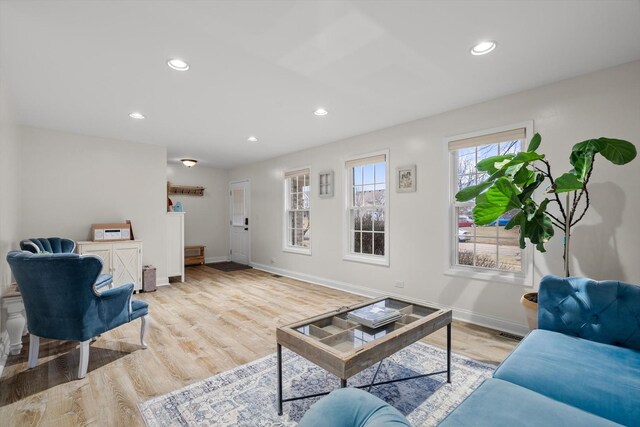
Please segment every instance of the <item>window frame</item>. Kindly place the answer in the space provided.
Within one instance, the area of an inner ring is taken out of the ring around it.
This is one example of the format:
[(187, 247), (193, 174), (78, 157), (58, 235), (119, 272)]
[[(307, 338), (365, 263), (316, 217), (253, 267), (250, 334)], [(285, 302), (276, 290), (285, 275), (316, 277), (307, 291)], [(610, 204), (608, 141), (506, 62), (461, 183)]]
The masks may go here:
[[(289, 238), (289, 215), (291, 211), (300, 211), (299, 209), (295, 210), (290, 209), (290, 199), (291, 195), (290, 188), (290, 178), (293, 176), (299, 176), (305, 173), (308, 175), (309, 183), (309, 208), (301, 211), (308, 211), (309, 222), (311, 223), (312, 213), (312, 208), (313, 190), (311, 182), (312, 180), (312, 170), (310, 166), (303, 166), (305, 167), (292, 168), (285, 171), (283, 179), (284, 204), (283, 215), (283, 251), (293, 253), (305, 255), (312, 255), (312, 248), (313, 234), (312, 227), (310, 224), (309, 246), (308, 248), (290, 245)], [(298, 174), (292, 175), (290, 174), (296, 172)]]
[[(343, 159), (344, 182), (343, 223), (343, 260), (389, 267), (390, 263), (390, 188), (392, 188), (390, 169), (390, 160), (389, 149), (381, 150), (353, 156)], [(347, 164), (350, 162), (381, 155), (385, 155), (385, 179), (384, 216), (385, 220), (384, 227), (385, 238), (384, 255), (362, 254), (351, 252), (351, 226), (350, 222), (351, 202), (351, 192), (353, 185), (353, 175), (351, 171), (352, 167)]]
[[(447, 202), (447, 213), (448, 223), (445, 246), (448, 250), (448, 256), (446, 257), (445, 274), (450, 276), (471, 278), (481, 280), (502, 282), (529, 287), (533, 286), (533, 272), (534, 264), (533, 253), (530, 242), (521, 253), (521, 271), (517, 272), (481, 267), (461, 265), (457, 263), (458, 217), (456, 208), (465, 204), (454, 201), (457, 190), (457, 150), (450, 150), (448, 145), (452, 142), (470, 138), (475, 138), (487, 135), (523, 128), (526, 130), (521, 149), (524, 150), (533, 134), (533, 120), (518, 123), (446, 137), (444, 146), (449, 166), (449, 196)], [(468, 202), (470, 206), (474, 202)]]

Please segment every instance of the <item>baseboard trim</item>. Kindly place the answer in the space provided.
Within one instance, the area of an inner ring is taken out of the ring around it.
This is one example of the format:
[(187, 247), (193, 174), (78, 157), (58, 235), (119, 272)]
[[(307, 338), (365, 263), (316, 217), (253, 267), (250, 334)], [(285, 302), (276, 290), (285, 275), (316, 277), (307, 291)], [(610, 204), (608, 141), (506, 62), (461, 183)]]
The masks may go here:
[(7, 359), (10, 348), (9, 337), (8, 332), (5, 330), (0, 336), (0, 376), (2, 375)]
[[(384, 292), (377, 290), (371, 289), (348, 283), (292, 271), (263, 264), (251, 262), (251, 266), (257, 269), (270, 273), (288, 277), (295, 279), (330, 288), (344, 291), (358, 295), (372, 298), (382, 296), (387, 296), (403, 298), (407, 298), (406, 296), (391, 292)], [(453, 311), (453, 318), (459, 320), (485, 327), (511, 333), (516, 335), (523, 336), (529, 332), (528, 326), (497, 317), (475, 313), (469, 310), (456, 307), (448, 307), (431, 301), (410, 297), (417, 302), (437, 308), (451, 308)]]
[(169, 281), (169, 277), (158, 277), (156, 281), (156, 285), (157, 287), (162, 286), (166, 286), (170, 285)]
[(227, 256), (219, 256), (217, 257), (205, 258), (205, 263), (214, 263), (225, 262), (229, 261), (229, 257)]

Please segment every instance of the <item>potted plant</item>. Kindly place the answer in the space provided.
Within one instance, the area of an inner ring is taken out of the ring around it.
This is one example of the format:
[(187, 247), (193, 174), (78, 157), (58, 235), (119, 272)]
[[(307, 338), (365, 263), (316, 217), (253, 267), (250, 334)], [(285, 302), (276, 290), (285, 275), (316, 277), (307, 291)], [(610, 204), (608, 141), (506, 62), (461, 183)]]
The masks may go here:
[[(573, 146), (569, 160), (574, 169), (557, 177), (552, 176), (551, 166), (545, 155), (537, 152), (541, 142), (541, 137), (537, 132), (531, 140), (526, 150), (515, 154), (507, 154), (490, 157), (482, 160), (476, 164), (477, 170), (488, 174), (488, 178), (479, 184), (467, 187), (459, 191), (455, 196), (457, 201), (467, 201), (475, 199), (473, 213), (475, 225), (488, 225), (507, 212), (517, 211), (505, 226), (506, 231), (518, 226), (520, 230), (520, 248), (525, 249), (527, 240), (541, 252), (545, 252), (545, 245), (554, 235), (554, 226), (564, 234), (563, 246), (564, 273), (567, 278), (570, 274), (569, 257), (571, 230), (585, 215), (590, 205), (589, 193), (587, 187), (593, 171), (594, 163), (598, 154), (615, 165), (623, 165), (632, 161), (637, 156), (636, 147), (628, 141), (603, 137), (583, 141)], [(536, 327), (537, 319), (537, 292), (525, 294), (520, 300), (528, 311), (527, 318), (532, 329)], [(547, 196), (538, 202), (534, 198), (534, 192), (544, 184)], [(557, 208), (553, 213), (547, 210), (550, 204), (555, 204)]]

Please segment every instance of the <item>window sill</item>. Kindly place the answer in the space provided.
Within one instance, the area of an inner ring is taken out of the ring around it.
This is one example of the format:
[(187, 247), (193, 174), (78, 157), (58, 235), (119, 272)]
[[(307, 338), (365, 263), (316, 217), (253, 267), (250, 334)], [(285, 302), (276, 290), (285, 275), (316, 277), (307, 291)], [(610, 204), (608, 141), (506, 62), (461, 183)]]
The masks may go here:
[(286, 247), (286, 246), (282, 248), (283, 252), (286, 252), (298, 254), (310, 256), (312, 255), (311, 249), (292, 247)]
[(526, 274), (522, 273), (512, 273), (496, 271), (492, 271), (469, 268), (451, 266), (443, 273), (448, 276), (455, 277), (469, 278), (476, 280), (505, 283), (528, 288), (530, 288), (534, 285), (531, 283), (532, 279), (528, 278)]
[(343, 256), (343, 260), (348, 261), (356, 262), (389, 267), (389, 260), (387, 257), (379, 256), (372, 256), (351, 254), (347, 254)]

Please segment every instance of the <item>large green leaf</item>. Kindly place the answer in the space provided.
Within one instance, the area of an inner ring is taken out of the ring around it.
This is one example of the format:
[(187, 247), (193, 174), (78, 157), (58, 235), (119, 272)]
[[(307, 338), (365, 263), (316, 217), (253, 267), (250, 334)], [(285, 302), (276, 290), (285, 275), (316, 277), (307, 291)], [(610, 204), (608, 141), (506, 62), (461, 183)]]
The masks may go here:
[(481, 193), (488, 188), (494, 183), (492, 182), (486, 181), (479, 184), (470, 186), (463, 189), (456, 193), (455, 197), (457, 202), (463, 202), (471, 200), (477, 197)]
[(541, 174), (535, 174), (535, 180), (530, 184), (523, 188), (522, 192), (518, 196), (521, 203), (525, 203), (529, 199), (531, 198), (534, 192), (541, 184), (545, 180), (545, 176)]
[(528, 163), (546, 158), (544, 154), (540, 154), (533, 152), (520, 152), (507, 162), (503, 162), (500, 164), (500, 168), (489, 177), (488, 180), (496, 180), (501, 177), (505, 176), (507, 170), (515, 170), (511, 167), (521, 164), (524, 164), (524, 167), (528, 166)]
[(536, 133), (532, 138), (527, 149), (528, 152), (534, 152), (539, 146), (541, 142), (541, 137), (539, 133)]
[(574, 174), (570, 173), (566, 173), (555, 179), (555, 193), (562, 193), (580, 190), (585, 186)]
[(515, 162), (527, 162), (527, 163), (546, 158), (544, 154), (539, 154), (535, 152), (526, 152), (522, 151), (517, 154), (512, 160), (512, 164), (515, 164)]
[(524, 219), (524, 215), (522, 211), (520, 211), (510, 219), (510, 221), (504, 226), (505, 230), (509, 230), (517, 226), (520, 226)]
[(507, 178), (503, 177), (496, 181), (492, 187), (486, 192), (487, 202), (497, 205), (505, 206), (509, 210), (521, 207), (521, 203), (517, 197), (518, 191), (512, 182)]
[(533, 200), (529, 199), (524, 202), (524, 205), (522, 211), (525, 216), (527, 221), (531, 221), (535, 215), (537, 211), (538, 207), (536, 203)]
[(617, 165), (622, 165), (631, 162), (636, 157), (637, 153), (636, 147), (630, 142), (624, 140), (607, 138), (602, 138), (598, 139), (606, 144), (600, 152), (600, 154), (608, 160)]
[(476, 204), (473, 209), (474, 224), (479, 225), (486, 225), (498, 219), (502, 215), (508, 211), (504, 206), (486, 202), (480, 203), (479, 204), (476, 199)]
[(576, 144), (572, 148), (572, 152), (584, 151), (587, 152), (597, 153), (605, 148), (606, 143), (600, 139), (589, 139)]
[(513, 182), (517, 185), (522, 188), (526, 186), (529, 181), (533, 178), (534, 172), (525, 167), (521, 167), (513, 177)]
[(508, 178), (502, 177), (493, 183), (493, 184), (486, 192), (482, 194), (483, 198), (476, 198), (476, 205), (473, 210), (474, 216), (474, 222), (478, 225), (486, 225), (497, 219), (506, 212), (513, 209), (520, 208), (521, 204), (517, 196), (517, 188), (512, 184)]
[(531, 243), (536, 245), (536, 249), (541, 252), (545, 252), (544, 244), (554, 235), (553, 225), (550, 218), (546, 213), (546, 209), (549, 199), (545, 199), (540, 205), (532, 219), (526, 223), (525, 229), (527, 238), (531, 241)]
[(505, 175), (513, 178), (519, 171), (523, 169), (524, 165), (524, 163), (520, 163), (512, 166), (509, 166), (505, 171)]
[(499, 168), (495, 166), (495, 164), (514, 157), (514, 154), (508, 154), (504, 155), (493, 156), (480, 161), (476, 164), (476, 168), (478, 171), (487, 172), (491, 174), (495, 173)]
[(591, 170), (593, 165), (593, 161), (595, 153), (591, 151), (582, 151), (572, 151), (570, 158), (570, 162), (574, 167), (574, 171), (576, 176), (579, 181), (583, 182)]

